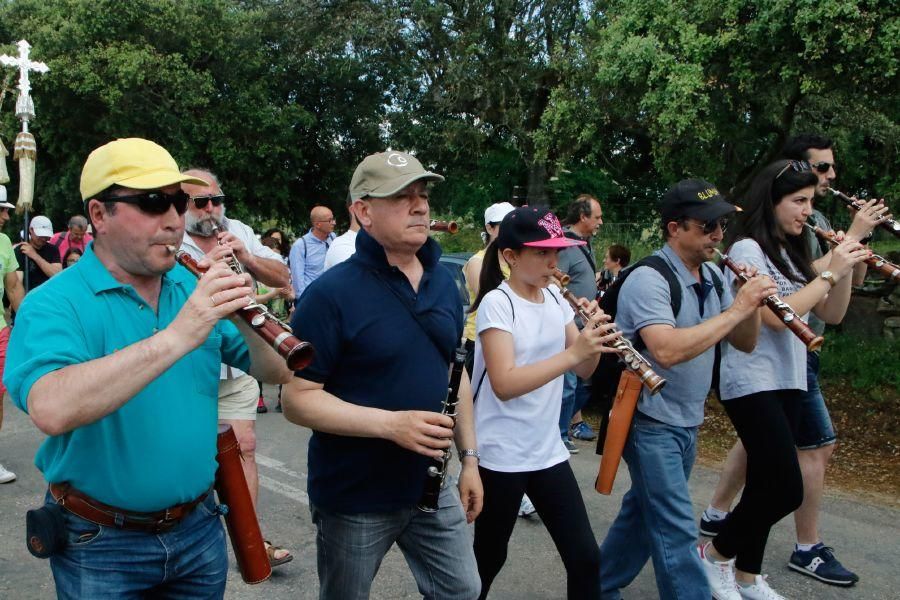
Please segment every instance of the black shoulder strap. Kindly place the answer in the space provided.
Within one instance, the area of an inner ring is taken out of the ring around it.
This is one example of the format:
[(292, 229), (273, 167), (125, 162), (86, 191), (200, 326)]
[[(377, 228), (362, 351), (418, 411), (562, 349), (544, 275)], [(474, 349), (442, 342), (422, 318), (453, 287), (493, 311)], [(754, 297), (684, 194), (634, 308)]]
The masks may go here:
[(670, 295), (670, 301), (673, 312), (673, 316), (677, 318), (681, 308), (682, 300), (681, 285), (675, 273), (667, 261), (659, 255), (650, 255), (641, 260), (639, 264), (651, 267), (664, 277), (669, 287)]
[(711, 267), (707, 269), (707, 271), (711, 277), (713, 285), (716, 291), (719, 298), (721, 299), (724, 292), (724, 285), (722, 279), (718, 274), (717, 269)]
[[(589, 263), (593, 272), (596, 272), (596, 268), (595, 263), (590, 253), (586, 248), (589, 243), (587, 244), (578, 246), (579, 250), (582, 252)], [(566, 237), (580, 241), (584, 241), (582, 238), (573, 232), (569, 231), (564, 232), (565, 237)]]
[(398, 301), (408, 312), (437, 350), (439, 355), (443, 356), (444, 352), (443, 348), (421, 321), (413, 308), (388, 281), (383, 278), (382, 274), (375, 269), (369, 269), (373, 276), (385, 286), (394, 296)]
[[(480, 377), (477, 385), (473, 394), (473, 403), (477, 398), (483, 382), (487, 373), (486, 365), (485, 363), (484, 369)], [(510, 304), (511, 312), (512, 310), (513, 324), (515, 321), (515, 310), (514, 305), (511, 298), (508, 293), (504, 290), (500, 288), (494, 288), (498, 291), (502, 292), (507, 298)]]
[(53, 244), (58, 250), (64, 240), (67, 239), (68, 233), (68, 231), (58, 237), (56, 242)]

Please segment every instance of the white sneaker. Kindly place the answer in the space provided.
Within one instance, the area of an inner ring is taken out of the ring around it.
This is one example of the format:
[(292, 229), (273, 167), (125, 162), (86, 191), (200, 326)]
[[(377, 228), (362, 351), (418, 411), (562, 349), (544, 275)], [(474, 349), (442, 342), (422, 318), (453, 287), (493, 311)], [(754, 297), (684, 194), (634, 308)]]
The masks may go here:
[(738, 587), (741, 598), (749, 600), (786, 600), (786, 598), (773, 590), (768, 584), (765, 577), (756, 574), (754, 585), (746, 586), (739, 585)]
[(727, 561), (713, 561), (707, 557), (706, 550), (708, 544), (698, 544), (697, 549), (702, 564), (713, 596), (717, 600), (741, 600), (742, 597), (738, 590), (734, 572), (734, 559)]
[(537, 511), (526, 494), (523, 497), (520, 504), (520, 508), (518, 514), (519, 517), (528, 518)]
[(8, 470), (0, 463), (0, 484), (5, 483), (13, 482), (16, 478), (16, 474)]

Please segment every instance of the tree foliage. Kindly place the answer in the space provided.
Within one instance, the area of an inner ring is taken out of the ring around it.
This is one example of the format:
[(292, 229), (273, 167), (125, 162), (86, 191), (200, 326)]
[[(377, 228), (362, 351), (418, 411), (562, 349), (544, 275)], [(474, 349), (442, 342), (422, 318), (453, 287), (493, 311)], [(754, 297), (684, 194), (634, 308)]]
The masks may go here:
[[(132, 0), (0, 0), (0, 52), (13, 53), (15, 40), (26, 38), (33, 46), (33, 58), (47, 62), (52, 72), (33, 78), (37, 118), (32, 127), (39, 143), (37, 206), (59, 223), (79, 209), (78, 182), (81, 165), (91, 149), (116, 137), (143, 136), (165, 145), (182, 165), (209, 166), (221, 176), (232, 212), (260, 226), (277, 221), (299, 233), (313, 204), (329, 204), (339, 216), (353, 167), (366, 154), (392, 146), (413, 151), (429, 166), (448, 176), (431, 197), (438, 212), (478, 220), (485, 205), (519, 195), (561, 209), (576, 193), (591, 192), (602, 197), (608, 221), (652, 219), (651, 209), (662, 190), (682, 176), (702, 176), (738, 193), (751, 176), (776, 155), (787, 136), (802, 131), (821, 132), (837, 140), (840, 188), (897, 198), (900, 192), (900, 93), (896, 84), (900, 55), (898, 3), (873, 0), (673, 0), (543, 0)], [(10, 95), (0, 110), (0, 136), (9, 144), (17, 129)]]

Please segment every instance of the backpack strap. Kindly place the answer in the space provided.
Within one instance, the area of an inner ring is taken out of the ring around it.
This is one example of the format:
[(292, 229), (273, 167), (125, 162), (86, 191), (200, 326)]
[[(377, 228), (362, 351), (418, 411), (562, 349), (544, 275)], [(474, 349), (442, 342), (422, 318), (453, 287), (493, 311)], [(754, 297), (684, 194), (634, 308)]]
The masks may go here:
[[(590, 265), (593, 272), (596, 272), (595, 262), (589, 251), (584, 248), (589, 245), (589, 241), (586, 245), (579, 245), (578, 248), (583, 254)], [(579, 241), (584, 241), (584, 239), (579, 236), (571, 231), (565, 231), (564, 234), (565, 237)]]
[[(486, 364), (473, 394), (473, 405), (477, 398), (483, 382), (487, 373)], [(507, 298), (510, 304), (511, 312), (512, 310), (513, 324), (515, 321), (515, 312), (514, 305), (511, 298), (508, 293), (504, 290), (499, 288), (494, 288), (498, 291), (504, 294)]]

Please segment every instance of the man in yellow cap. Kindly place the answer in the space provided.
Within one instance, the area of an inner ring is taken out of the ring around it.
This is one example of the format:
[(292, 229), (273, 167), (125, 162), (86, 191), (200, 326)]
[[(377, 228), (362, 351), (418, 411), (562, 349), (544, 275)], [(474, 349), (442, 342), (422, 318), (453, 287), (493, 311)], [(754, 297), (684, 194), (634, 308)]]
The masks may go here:
[(217, 394), (219, 363), (224, 362), (249, 371), (261, 380), (279, 384), (291, 378), (284, 361), (243, 323), (224, 319), (249, 303), (250, 277), (233, 273), (224, 263), (201, 263), (209, 269), (199, 280), (175, 263), (174, 252), (182, 240), (187, 199), (178, 184), (205, 182), (182, 174), (167, 150), (145, 139), (121, 139), (92, 151), (83, 168), (80, 190), (96, 236), (80, 261), (30, 294), (22, 303), (10, 344), (4, 381), (14, 401), (47, 436), (34, 461), (49, 483), (45, 506), (31, 518), (60, 543), (31, 550), (48, 554), (59, 598), (141, 597), (222, 598), (226, 582), (227, 558), (219, 513), (210, 491), (216, 470)]

